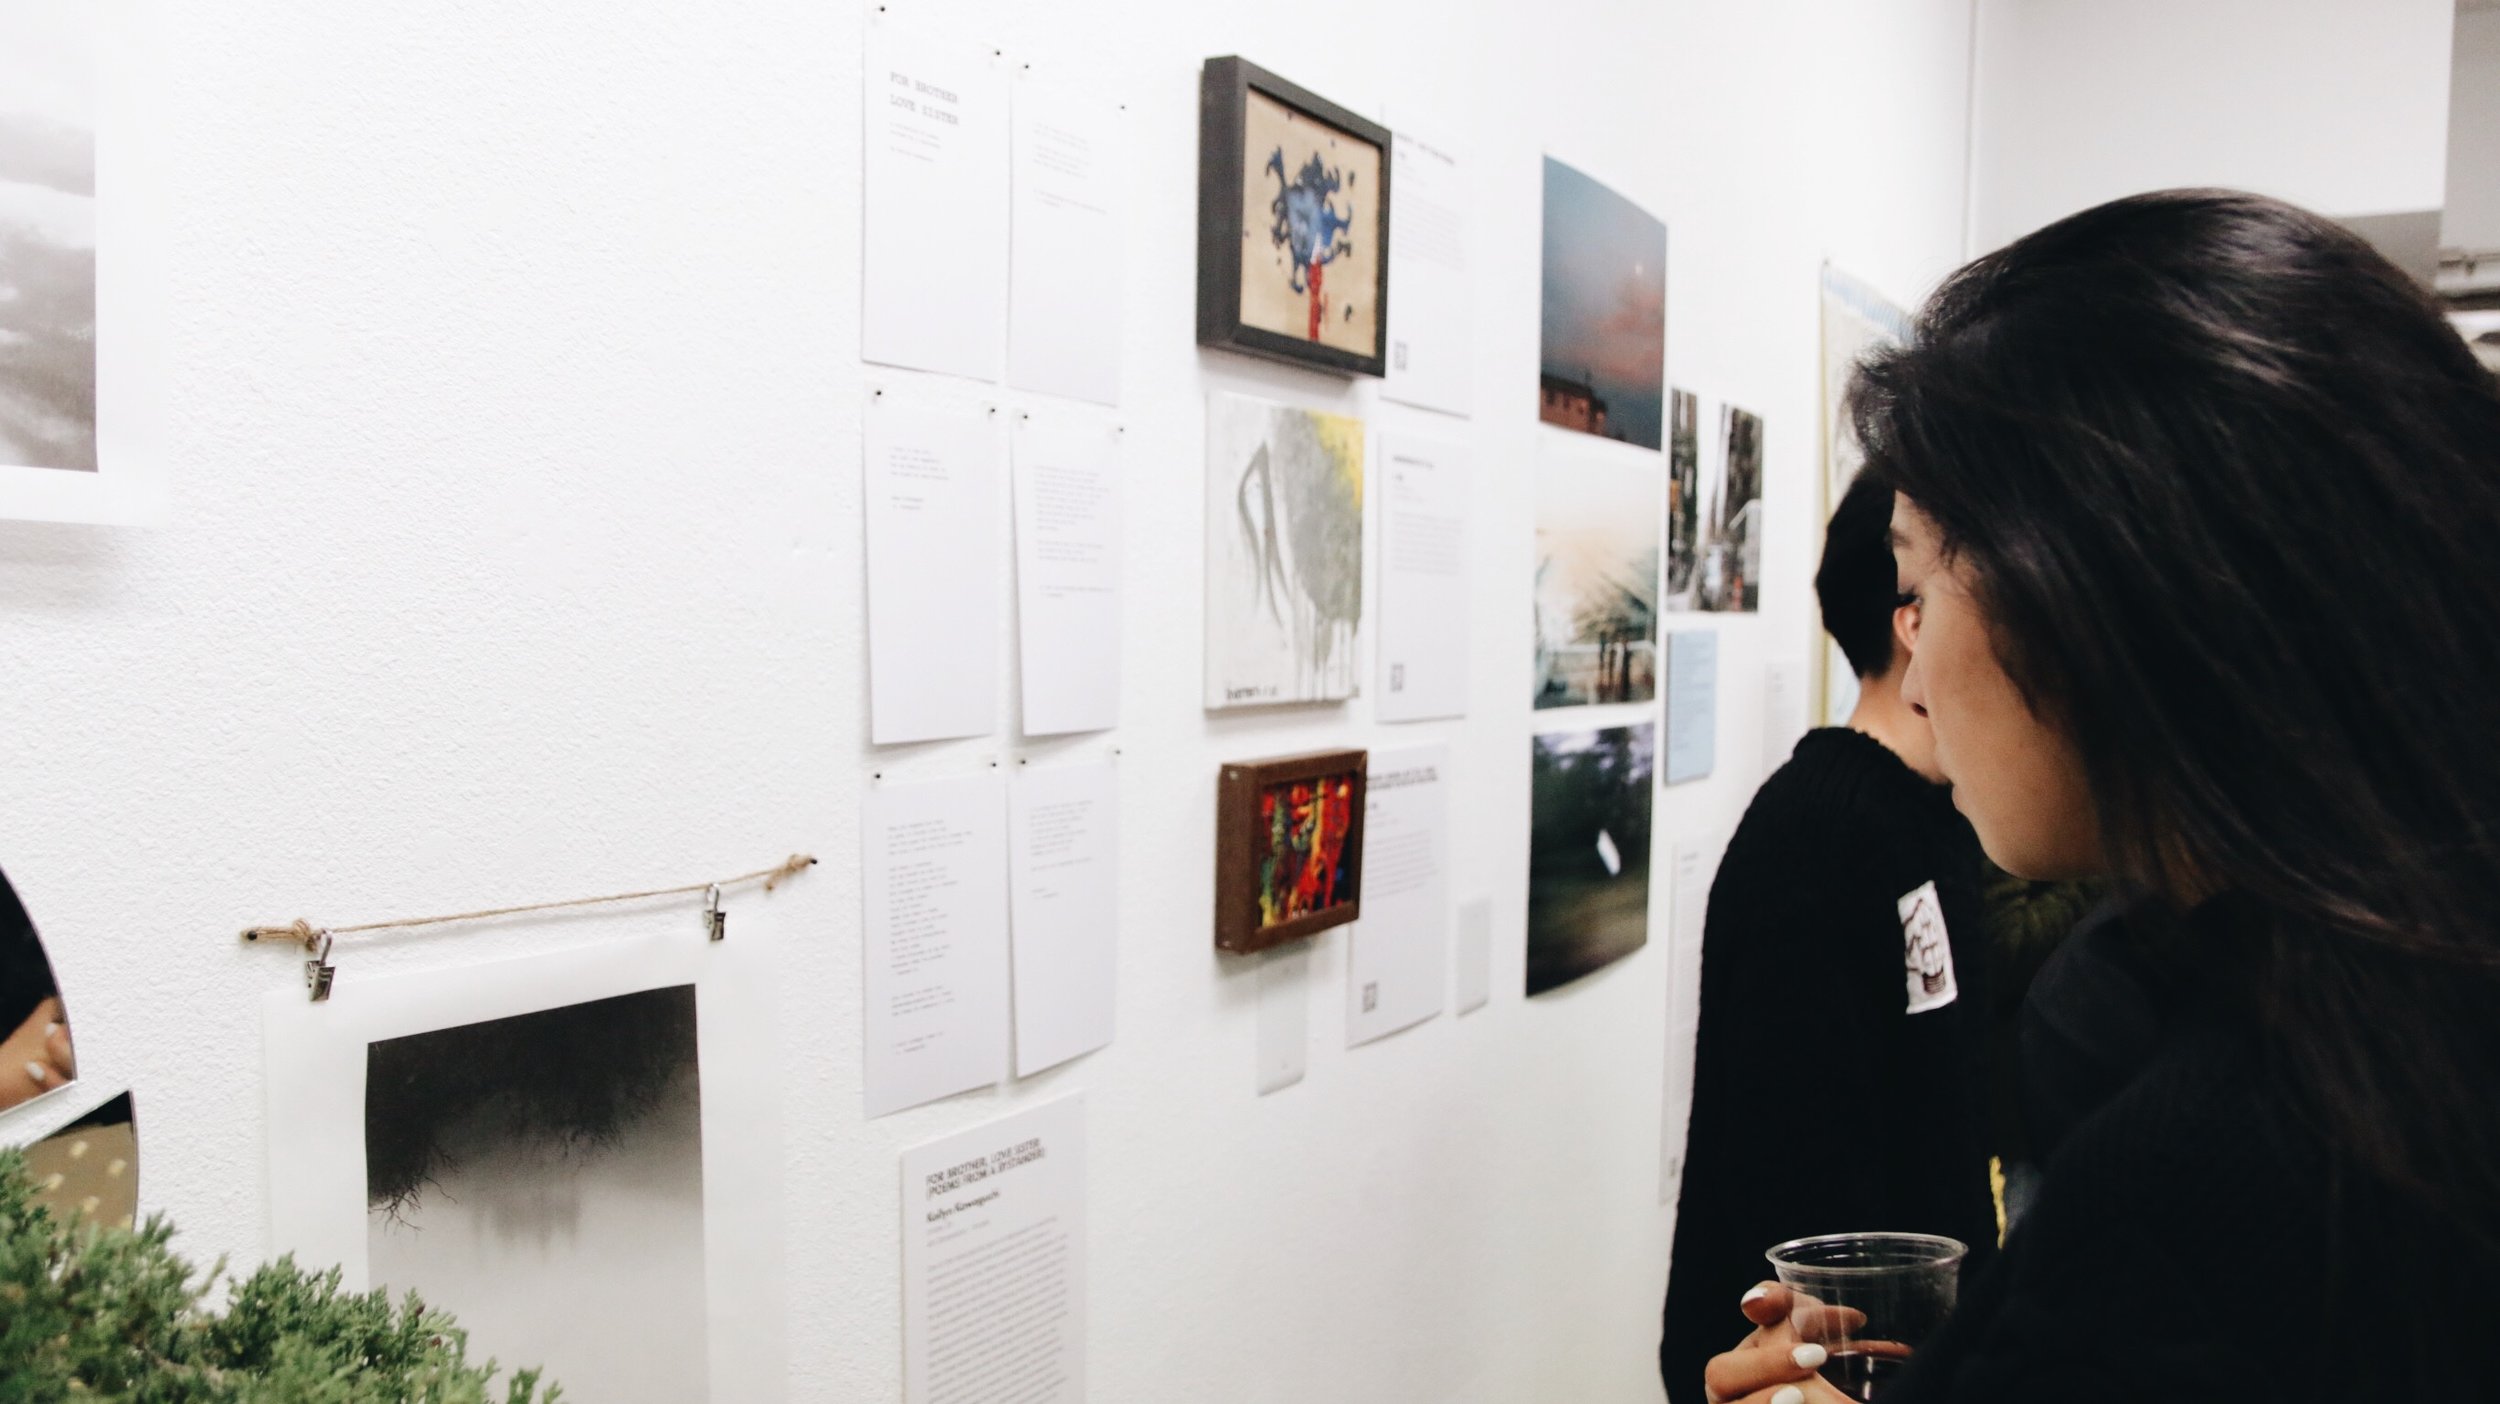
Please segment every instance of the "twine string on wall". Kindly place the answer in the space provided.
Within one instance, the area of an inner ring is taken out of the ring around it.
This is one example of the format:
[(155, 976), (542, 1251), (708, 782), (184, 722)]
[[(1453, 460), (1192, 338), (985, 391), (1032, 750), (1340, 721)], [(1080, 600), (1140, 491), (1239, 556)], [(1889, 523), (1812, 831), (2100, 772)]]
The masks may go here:
[(726, 915), (720, 904), (724, 889), (759, 881), (767, 892), (819, 862), (812, 854), (793, 854), (777, 865), (712, 881), (590, 897), (514, 905), (455, 913), (322, 927), (302, 918), (283, 924), (246, 927), (240, 934), (246, 942), (285, 941), (303, 945), (313, 956), (306, 963), (306, 980), (314, 1001), (326, 999), (334, 981), (334, 968), (328, 959), (334, 938), (339, 935), (417, 928), (536, 912), (581, 908), (696, 894), (706, 897), (705, 917), (707, 934), (714, 942), (724, 938)]

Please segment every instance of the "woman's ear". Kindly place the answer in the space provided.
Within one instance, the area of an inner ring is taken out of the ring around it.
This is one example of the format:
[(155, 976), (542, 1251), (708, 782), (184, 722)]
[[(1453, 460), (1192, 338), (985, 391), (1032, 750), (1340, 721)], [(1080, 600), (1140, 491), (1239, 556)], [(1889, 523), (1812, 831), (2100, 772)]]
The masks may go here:
[(1895, 641), (1903, 657), (1901, 661), (1906, 662), (1908, 655), (1914, 651), (1919, 628), (1920, 606), (1914, 603), (1905, 603), (1896, 607), (1892, 616), (1892, 628)]

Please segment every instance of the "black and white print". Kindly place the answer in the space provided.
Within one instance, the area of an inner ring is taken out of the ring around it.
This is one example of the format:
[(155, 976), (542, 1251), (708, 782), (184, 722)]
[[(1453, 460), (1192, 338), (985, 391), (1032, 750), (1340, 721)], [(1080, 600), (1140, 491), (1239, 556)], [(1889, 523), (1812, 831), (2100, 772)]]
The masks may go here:
[(95, 6), (61, 0), (0, 0), (0, 466), (92, 473), (98, 468), (96, 425), (96, 355)]
[(508, 1367), (538, 1366), (572, 1398), (654, 1404), (697, 1404), (708, 1397), (705, 1220), (695, 988), (677, 985), (371, 1042), (367, 1051), (364, 1136), (370, 1281), (399, 1295), (409, 1290), (454, 1313), (471, 1335), (472, 1355), (492, 1355)]

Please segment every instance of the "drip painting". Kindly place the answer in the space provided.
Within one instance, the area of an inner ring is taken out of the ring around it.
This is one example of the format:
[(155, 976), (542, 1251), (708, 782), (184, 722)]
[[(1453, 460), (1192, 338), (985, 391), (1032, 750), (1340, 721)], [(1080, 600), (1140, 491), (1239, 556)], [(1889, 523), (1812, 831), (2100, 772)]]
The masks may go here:
[(1355, 696), (1362, 603), (1365, 453), (1363, 421), (1234, 395), (1211, 395), (1208, 410), (1205, 705), (1209, 710), (1342, 700)]

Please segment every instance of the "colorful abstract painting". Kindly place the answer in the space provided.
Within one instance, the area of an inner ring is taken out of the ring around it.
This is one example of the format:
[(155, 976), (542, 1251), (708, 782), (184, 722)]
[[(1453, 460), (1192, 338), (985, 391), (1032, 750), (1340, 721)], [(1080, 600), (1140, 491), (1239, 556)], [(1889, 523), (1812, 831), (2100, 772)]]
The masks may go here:
[(1259, 799), (1261, 831), (1258, 854), (1259, 926), (1264, 929), (1350, 903), (1358, 898), (1358, 880), (1348, 860), (1348, 841), (1362, 790), (1354, 774), (1350, 773), (1276, 783), (1261, 792)]

